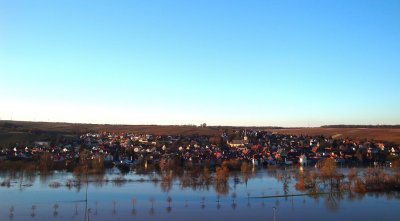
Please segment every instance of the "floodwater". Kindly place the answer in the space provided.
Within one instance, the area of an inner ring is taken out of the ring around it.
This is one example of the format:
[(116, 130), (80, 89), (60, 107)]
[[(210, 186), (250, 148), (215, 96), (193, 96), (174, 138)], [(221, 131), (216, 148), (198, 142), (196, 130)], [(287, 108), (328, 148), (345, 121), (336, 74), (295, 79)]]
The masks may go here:
[[(214, 221), (228, 220), (232, 221), (239, 220), (259, 221), (268, 220), (364, 220), (397, 220), (400, 216), (400, 193), (373, 194), (351, 197), (347, 193), (339, 194), (335, 193), (315, 196), (302, 195), (294, 189), (295, 182), (290, 172), (283, 169), (262, 169), (254, 170), (250, 176), (239, 173), (230, 173), (226, 181), (219, 185), (214, 182), (201, 181), (201, 175), (191, 173), (190, 177), (162, 177), (154, 172), (139, 174), (132, 172), (121, 177), (117, 169), (108, 171), (103, 177), (89, 177), (88, 187), (85, 182), (79, 186), (65, 186), (69, 179), (74, 179), (73, 174), (65, 172), (55, 172), (49, 175), (31, 174), (12, 174), (3, 172), (0, 176), (0, 182), (10, 179), (10, 185), (4, 185), (0, 187), (0, 220), (130, 220), (159, 220), (170, 221), (191, 220), (196, 221), (207, 220)], [(261, 198), (261, 196), (279, 196), (275, 197)], [(56, 182), (62, 186), (54, 185)]]

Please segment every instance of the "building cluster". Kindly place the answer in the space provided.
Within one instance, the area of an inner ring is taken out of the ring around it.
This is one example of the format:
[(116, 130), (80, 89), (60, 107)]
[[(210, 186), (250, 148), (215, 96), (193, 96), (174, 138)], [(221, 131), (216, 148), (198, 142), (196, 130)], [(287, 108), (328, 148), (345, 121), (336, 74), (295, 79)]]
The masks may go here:
[(100, 157), (105, 161), (123, 164), (135, 164), (145, 160), (151, 162), (157, 162), (163, 159), (179, 159), (182, 163), (189, 162), (199, 164), (206, 162), (217, 164), (225, 160), (242, 160), (251, 162), (256, 165), (279, 164), (314, 164), (319, 160), (325, 158), (332, 158), (339, 163), (374, 163), (383, 164), (399, 157), (400, 146), (392, 144), (366, 140), (342, 139), (336, 139), (324, 136), (292, 135), (286, 135), (263, 131), (242, 129), (234, 131), (229, 134), (223, 133), (219, 136), (201, 136), (197, 135), (183, 136), (157, 136), (149, 134), (121, 133), (104, 132), (100, 133), (85, 133), (74, 139), (70, 139), (56, 143), (52, 143), (45, 141), (37, 141), (28, 146), (17, 145), (10, 147), (0, 147), (0, 160), (37, 160), (45, 153), (49, 154), (52, 160), (60, 162), (78, 160), (84, 150), (91, 158)]

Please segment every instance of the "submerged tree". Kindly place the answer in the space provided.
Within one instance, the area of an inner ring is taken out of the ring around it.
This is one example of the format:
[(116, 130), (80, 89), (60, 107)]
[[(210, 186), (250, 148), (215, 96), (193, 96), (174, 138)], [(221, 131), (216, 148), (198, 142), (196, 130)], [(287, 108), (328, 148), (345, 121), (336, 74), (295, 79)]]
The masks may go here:
[(325, 181), (325, 180), (329, 181), (330, 185), (330, 190), (333, 191), (333, 188), (339, 189), (341, 181), (343, 177), (343, 174), (339, 173), (337, 170), (336, 163), (334, 159), (328, 158), (326, 159), (324, 159), (318, 162), (318, 166), (320, 173), (320, 175), (321, 179)]
[(229, 186), (228, 182), (229, 174), (229, 170), (227, 166), (219, 166), (221, 167), (217, 167), (216, 170), (214, 178), (214, 188), (217, 193), (221, 195), (227, 195), (229, 192)]

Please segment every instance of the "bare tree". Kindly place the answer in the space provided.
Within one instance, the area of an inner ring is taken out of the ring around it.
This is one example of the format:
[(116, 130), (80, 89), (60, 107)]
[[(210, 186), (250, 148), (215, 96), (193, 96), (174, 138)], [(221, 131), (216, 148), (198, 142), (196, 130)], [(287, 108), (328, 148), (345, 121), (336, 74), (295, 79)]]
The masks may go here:
[[(328, 180), (330, 183), (331, 192), (332, 192), (334, 187), (337, 188), (341, 187), (340, 186), (340, 182), (343, 176), (342, 174), (338, 173), (336, 166), (336, 163), (334, 159), (327, 158), (318, 162), (318, 167), (320, 171), (320, 175), (323, 180)], [(336, 183), (334, 182), (336, 179)]]

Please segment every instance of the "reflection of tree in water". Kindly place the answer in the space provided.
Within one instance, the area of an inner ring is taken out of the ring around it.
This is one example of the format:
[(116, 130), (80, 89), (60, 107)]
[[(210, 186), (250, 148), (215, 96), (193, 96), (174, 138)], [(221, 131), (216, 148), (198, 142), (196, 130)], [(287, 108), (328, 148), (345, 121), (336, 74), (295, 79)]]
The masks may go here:
[(95, 208), (94, 215), (97, 216), (98, 212), (98, 201), (95, 201)]
[(52, 174), (49, 172), (43, 172), (39, 173), (39, 179), (42, 184), (47, 184), (49, 179)]
[(168, 196), (166, 200), (168, 204), (168, 207), (166, 209), (167, 213), (170, 213), (172, 210), (171, 204), (172, 200), (172, 197), (170, 196)]
[(36, 215), (35, 211), (36, 209), (36, 205), (32, 205), (31, 208), (31, 216), (33, 219)]
[(166, 212), (169, 213), (172, 211), (172, 207), (168, 206), (167, 208), (166, 206)]
[(277, 207), (281, 204), (280, 203), (279, 199), (276, 199), (275, 204), (276, 208)]
[(149, 200), (150, 204), (151, 202), (151, 207), (149, 211), (150, 216), (151, 215), (154, 215), (155, 213), (154, 205), (155, 201), (155, 198), (154, 197), (150, 197)]
[(237, 203), (236, 202), (232, 202), (231, 207), (234, 211), (237, 207)]
[(75, 203), (75, 212), (73, 218), (77, 216), (78, 216), (78, 210), (79, 204), (77, 203)]
[(208, 190), (212, 180), (211, 174), (209, 168), (205, 167), (201, 168), (196, 167), (189, 170), (187, 170), (183, 171), (178, 178), (179, 178), (181, 188), (190, 188), (193, 190)]
[[(319, 205), (319, 200), (322, 195), (329, 194), (323, 197), (326, 208), (331, 211), (337, 211), (339, 208), (340, 202), (344, 197), (344, 192), (346, 192), (347, 200), (352, 201), (356, 199), (362, 199), (368, 188), (368, 184), (377, 185), (380, 187), (386, 182), (392, 178), (378, 169), (373, 169), (369, 168), (364, 170), (364, 176), (359, 175), (358, 169), (353, 168), (348, 171), (346, 176), (337, 170), (335, 162), (331, 159), (325, 159), (318, 162), (317, 166), (318, 170), (311, 170), (299, 171), (295, 188), (298, 190), (310, 195), (307, 197), (314, 199), (315, 203)], [(368, 181), (372, 181), (369, 184)], [(384, 188), (378, 188), (381, 190)]]
[(35, 170), (27, 170), (26, 173), (26, 179), (27, 179), (29, 183), (33, 184), (35, 182), (37, 175)]
[(28, 167), (28, 168), (23, 170), (19, 172), (18, 171), (19, 183), (19, 188), (21, 191), (28, 187), (32, 186), (34, 181), (36, 178), (36, 174), (34, 168)]
[(217, 196), (217, 208), (218, 210), (221, 209), (220, 199), (220, 195), (218, 193)]
[(12, 220), (14, 216), (14, 210), (15, 212), (14, 206), (11, 206), (9, 209), (9, 219)]
[(185, 208), (188, 208), (189, 204), (188, 205), (188, 200), (185, 200)]
[[(344, 178), (343, 178), (330, 167), (324, 170), (320, 169), (309, 168), (302, 171), (295, 170), (297, 179), (292, 181), (292, 174), (294, 170), (271, 169), (266, 170), (270, 176), (275, 176), (282, 185), (283, 194), (290, 196), (293, 185), (297, 190), (310, 195), (299, 199), (306, 205), (306, 199), (314, 199), (317, 204), (321, 199), (328, 210), (332, 211), (337, 211), (340, 207), (340, 201), (344, 196), (349, 200), (362, 199), (365, 194), (369, 194), (368, 184), (379, 184), (381, 175), (378, 171), (369, 171), (363, 178), (362, 174), (358, 175), (355, 169), (350, 170)], [(227, 195), (228, 205), (229, 208), (229, 198), (230, 184), (234, 183), (232, 190), (232, 202), (231, 206), (234, 210), (237, 206), (235, 188), (236, 184), (244, 185), (240, 178), (244, 180), (249, 179), (250, 173), (244, 173), (247, 171), (246, 166), (242, 166), (240, 171), (228, 171), (232, 167), (223, 166), (217, 167), (215, 173), (204, 167), (193, 167), (189, 170), (185, 170), (178, 172), (171, 170), (152, 173), (161, 176), (157, 179), (161, 182), (160, 187), (165, 191), (169, 191), (172, 187), (173, 181), (180, 181), (180, 188), (186, 188), (188, 187), (194, 190), (209, 190), (209, 186), (213, 184), (217, 199), (216, 209), (221, 209), (221, 196)], [(102, 186), (104, 173), (97, 176), (93, 176), (93, 181), (100, 183), (96, 185)], [(250, 206), (250, 192), (247, 192), (247, 206)], [(172, 212), (171, 204), (172, 198), (165, 211)], [(200, 206), (205, 209), (205, 198), (203, 196)], [(36, 216), (35, 210), (32, 205), (31, 212), (32, 218)], [(132, 215), (136, 214), (135, 206), (132, 201)], [(397, 197), (391, 191), (386, 197)], [(58, 213), (57, 209), (53, 207), (54, 211), (53, 215), (56, 217)], [(78, 216), (77, 203), (75, 209), (75, 216)], [(279, 200), (276, 199), (275, 206), (279, 206)], [(291, 196), (292, 205), (296, 196)], [(278, 191), (275, 195), (282, 195), (282, 191)], [(97, 216), (97, 201), (96, 208), (93, 212)], [(188, 202), (186, 199), (184, 207), (188, 207)], [(113, 214), (116, 214), (116, 209), (114, 204)], [(151, 182), (144, 178), (142, 182)], [(229, 180), (229, 176), (233, 176), (233, 180)], [(264, 200), (260, 204), (265, 207)], [(149, 214), (154, 214), (154, 206), (152, 205), (153, 212)], [(18, 175), (16, 175), (18, 180), (22, 178)], [(339, 193), (345, 190), (345, 195)], [(10, 216), (15, 215), (10, 210)], [(329, 195), (324, 195), (328, 192), (332, 193)], [(256, 196), (256, 191), (251, 193)], [(264, 197), (264, 191), (260, 194)], [(82, 175), (81, 180), (86, 178)], [(27, 173), (23, 176), (30, 176)], [(50, 215), (52, 211), (50, 208)]]
[(236, 192), (233, 192), (231, 196), (232, 197), (232, 201), (231, 208), (235, 210), (237, 206), (236, 202), (236, 198), (237, 196)]
[(233, 186), (233, 187), (235, 191), (237, 186), (240, 182), (240, 180), (237, 174), (235, 172), (233, 180), (234, 185)]
[(58, 211), (57, 211), (59, 207), (59, 204), (57, 203), (56, 202), (53, 206), (54, 211), (53, 212), (53, 216), (56, 217), (57, 217), (58, 213)]
[(246, 184), (246, 188), (247, 188), (247, 184), (251, 174), (251, 170), (252, 168), (247, 162), (243, 162), (240, 167), (242, 179), (245, 183)]
[(117, 214), (116, 207), (116, 205), (117, 203), (114, 199), (112, 203), (113, 205), (112, 215), (116, 215)]
[(289, 172), (289, 171), (284, 170), (286, 171), (279, 171), (276, 173), (276, 177), (279, 182), (282, 182), (282, 185), (283, 193), (285, 196), (289, 194), (289, 185), (291, 180), (291, 176)]
[(251, 193), (248, 191), (247, 194), (247, 207), (250, 208), (251, 207), (250, 200)]
[(201, 203), (201, 208), (204, 209), (205, 207), (205, 198), (203, 195), (201, 198), (200, 205)]
[(104, 173), (97, 173), (99, 174), (95, 174), (91, 175), (92, 181), (91, 179), (92, 184), (96, 187), (103, 187), (105, 182), (106, 178)]
[(340, 208), (340, 200), (341, 202), (344, 198), (344, 193), (342, 192), (330, 192), (326, 198), (325, 199), (325, 204), (326, 208), (330, 211), (335, 212)]
[(263, 191), (261, 194), (262, 200), (261, 205), (263, 209), (265, 206), (265, 200), (264, 202), (265, 197), (265, 193)]
[(89, 221), (91, 216), (92, 210), (93, 209), (89, 208), (87, 210), (87, 220)]
[(161, 177), (161, 181), (160, 186), (162, 191), (167, 192), (169, 192), (172, 188), (173, 178), (173, 174), (172, 170), (167, 173), (168, 174), (163, 174)]
[(218, 194), (223, 195), (227, 195), (229, 192), (229, 183), (228, 185), (229, 169), (225, 166), (221, 166), (216, 168), (214, 179), (214, 188), (217, 193)]
[(118, 176), (113, 178), (112, 180), (112, 184), (117, 187), (120, 187), (124, 185), (127, 181), (124, 177), (123, 175), (118, 175)]
[(339, 207), (339, 204), (337, 196), (336, 197), (334, 193), (329, 193), (327, 197), (325, 199), (325, 205), (328, 210), (332, 212), (334, 212), (338, 211)]
[(320, 196), (318, 195), (311, 195), (311, 199), (312, 197), (314, 199), (314, 203), (317, 204), (321, 203), (320, 202)]
[(149, 216), (150, 214), (151, 216), (155, 214), (155, 210), (152, 206), (152, 208), (150, 208), (149, 212)]
[(132, 204), (131, 215), (134, 216), (136, 215), (136, 212), (135, 205), (137, 201), (135, 197), (133, 197), (131, 201)]
[(318, 161), (317, 166), (319, 170), (319, 178), (324, 182), (322, 183), (328, 182), (330, 189), (329, 191), (331, 192), (335, 190), (338, 191), (340, 187), (341, 182), (344, 175), (340, 173), (337, 169), (336, 163), (334, 159), (327, 158), (327, 159), (322, 160)]

